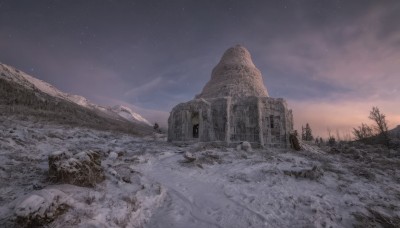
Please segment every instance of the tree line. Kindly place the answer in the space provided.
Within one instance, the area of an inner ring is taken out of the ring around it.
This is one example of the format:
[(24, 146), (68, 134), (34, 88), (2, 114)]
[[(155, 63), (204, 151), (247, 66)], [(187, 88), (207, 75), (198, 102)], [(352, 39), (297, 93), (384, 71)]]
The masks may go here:
[[(370, 112), (368, 118), (373, 121), (373, 125), (369, 125), (365, 123), (361, 123), (361, 125), (355, 128), (353, 128), (352, 133), (354, 137), (354, 140), (359, 141), (366, 143), (380, 143), (389, 146), (390, 144), (390, 137), (388, 129), (388, 124), (386, 119), (386, 115), (381, 112), (379, 108), (374, 106)], [(301, 139), (304, 141), (313, 141), (314, 137), (309, 123), (305, 123), (307, 124), (301, 128)], [(332, 130), (329, 128), (327, 128), (328, 134), (328, 138), (327, 140), (328, 144), (333, 145), (338, 141), (342, 141), (338, 130), (336, 130), (336, 137), (332, 134)], [(320, 144), (324, 142), (322, 137), (315, 137), (315, 143)], [(347, 135), (345, 135), (344, 140), (349, 142), (351, 139), (350, 133)]]

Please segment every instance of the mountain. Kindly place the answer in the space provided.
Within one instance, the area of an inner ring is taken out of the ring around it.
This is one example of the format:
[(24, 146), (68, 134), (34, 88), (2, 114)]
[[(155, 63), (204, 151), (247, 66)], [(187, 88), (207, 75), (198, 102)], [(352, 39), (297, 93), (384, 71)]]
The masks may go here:
[(120, 116), (124, 118), (129, 121), (136, 122), (144, 123), (150, 126), (152, 126), (151, 123), (140, 115), (134, 112), (129, 108), (121, 105), (117, 105), (112, 108), (112, 111), (116, 113)]
[(120, 106), (115, 106), (118, 108), (113, 108), (101, 106), (90, 102), (84, 97), (78, 95), (74, 95), (62, 92), (49, 83), (43, 81), (29, 75), (12, 67), (8, 66), (4, 64), (0, 64), (2, 70), (3, 75), (2, 76), (9, 80), (13, 81), (30, 89), (35, 88), (51, 96), (66, 100), (87, 108), (102, 112), (109, 117), (116, 118), (117, 115), (120, 116), (129, 121), (137, 123), (142, 123), (147, 125), (151, 125), (147, 120), (140, 115), (134, 112), (130, 109), (126, 107)]
[(61, 91), (48, 83), (38, 79), (10, 66), (0, 63), (0, 107), (3, 111), (13, 113), (17, 112), (21, 114), (34, 114), (37, 116), (49, 116), (54, 120), (102, 128), (108, 128), (116, 129), (121, 128), (129, 131), (151, 132), (150, 124), (146, 119), (128, 108), (121, 106), (117, 106), (113, 108), (99, 105), (92, 103), (82, 96), (69, 94)]
[(400, 125), (396, 125), (398, 126), (394, 128), (390, 130), (389, 129), (389, 133), (392, 137), (396, 138), (399, 138), (400, 140)]

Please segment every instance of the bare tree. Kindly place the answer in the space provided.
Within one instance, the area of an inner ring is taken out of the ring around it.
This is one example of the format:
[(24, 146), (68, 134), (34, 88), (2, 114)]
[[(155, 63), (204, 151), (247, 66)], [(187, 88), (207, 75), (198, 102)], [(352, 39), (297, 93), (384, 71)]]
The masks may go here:
[(361, 123), (363, 124), (357, 128), (353, 128), (353, 132), (352, 132), (356, 140), (360, 140), (363, 141), (373, 136), (373, 129), (366, 124), (365, 123)]
[(340, 133), (338, 129), (336, 129), (336, 138), (338, 142), (342, 141), (340, 135)]
[(343, 139), (346, 143), (347, 142), (351, 141), (352, 138), (350, 132), (347, 130), (343, 135)]
[(373, 120), (375, 123), (376, 124), (375, 129), (379, 134), (383, 134), (388, 131), (387, 122), (385, 118), (386, 117), (385, 114), (381, 113), (378, 107), (373, 107), (371, 111), (370, 112), (369, 119)]
[(378, 134), (380, 137), (381, 135), (383, 139), (385, 144), (388, 146), (389, 146), (390, 140), (388, 132), (388, 128), (385, 114), (381, 113), (378, 107), (372, 107), (372, 109), (370, 112), (369, 119), (373, 120), (374, 121), (376, 126), (374, 126), (375, 130)]
[(327, 129), (328, 133), (328, 144), (331, 146), (335, 145), (336, 141), (334, 136), (331, 134), (332, 132), (331, 128), (328, 127)]
[(331, 138), (332, 135), (331, 134), (332, 131), (331, 128), (328, 127), (327, 130), (329, 139), (330, 138)]

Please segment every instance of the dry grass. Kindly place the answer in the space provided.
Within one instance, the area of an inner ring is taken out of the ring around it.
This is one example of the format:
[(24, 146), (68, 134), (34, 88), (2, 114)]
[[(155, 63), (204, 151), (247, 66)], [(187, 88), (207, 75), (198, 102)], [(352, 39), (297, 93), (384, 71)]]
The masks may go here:
[[(49, 177), (51, 181), (71, 184), (79, 186), (92, 187), (96, 184), (104, 180), (105, 178), (101, 165), (101, 161), (100, 156), (97, 152), (89, 151), (73, 156), (63, 152), (64, 153), (53, 154), (48, 157), (49, 169)], [(87, 156), (87, 159), (82, 159), (77, 156), (83, 157), (81, 156)]]
[(368, 209), (369, 214), (367, 215), (360, 212), (354, 213), (353, 212), (353, 216), (356, 218), (357, 224), (354, 224), (354, 227), (359, 228), (368, 228), (377, 227), (392, 228), (396, 228), (400, 227), (400, 218), (399, 216), (395, 216), (384, 214), (373, 209), (368, 208), (367, 211)]

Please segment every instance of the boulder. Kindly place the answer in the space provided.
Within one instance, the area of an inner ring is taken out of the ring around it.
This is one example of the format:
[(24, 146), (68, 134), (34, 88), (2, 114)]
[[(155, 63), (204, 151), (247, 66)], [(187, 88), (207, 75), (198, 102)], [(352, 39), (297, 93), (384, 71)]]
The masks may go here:
[(249, 142), (245, 141), (243, 142), (242, 142), (239, 144), (238, 145), (236, 148), (238, 150), (242, 150), (247, 152), (251, 152), (252, 150), (251, 144)]
[(196, 158), (193, 154), (189, 152), (185, 152), (183, 155), (184, 158), (189, 162), (193, 162), (197, 159)]
[(70, 207), (71, 203), (71, 199), (63, 192), (59, 190), (55, 189), (43, 189), (24, 197), (16, 206), (14, 210), (14, 218), (15, 222), (18, 227), (41, 227), (51, 222), (58, 216), (64, 212)]

